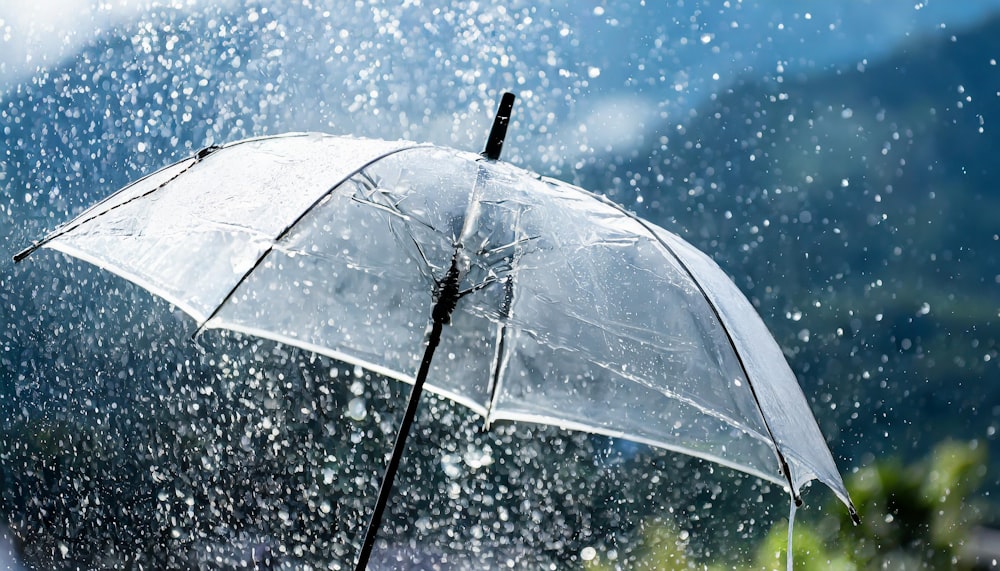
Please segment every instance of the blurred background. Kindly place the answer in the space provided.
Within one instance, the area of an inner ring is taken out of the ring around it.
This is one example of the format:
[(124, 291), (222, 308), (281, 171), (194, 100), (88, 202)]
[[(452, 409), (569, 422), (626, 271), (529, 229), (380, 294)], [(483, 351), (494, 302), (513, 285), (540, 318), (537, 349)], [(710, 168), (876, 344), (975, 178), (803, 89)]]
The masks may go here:
[[(513, 163), (605, 194), (710, 253), (755, 304), (786, 354), (864, 518), (855, 528), (827, 490), (807, 489), (796, 526), (797, 569), (993, 568), (1000, 554), (1000, 459), (996, 434), (1000, 419), (1000, 137), (1000, 1), (869, 1), (797, 4), (730, 0), (621, 2), (408, 0), (397, 2), (83, 1), (0, 3), (0, 568), (224, 567), (343, 568), (352, 562), (408, 387), (294, 348), (212, 331), (193, 344), (191, 320), (134, 285), (49, 251), (14, 266), (12, 253), (122, 185), (211, 144), (295, 130), (431, 142), (479, 152), (501, 92), (519, 94), (503, 158)], [(697, 460), (613, 439), (526, 425), (499, 425), (487, 433), (472, 412), (431, 397), (423, 403), (384, 536), (392, 547), (376, 555), (385, 568), (482, 568), (625, 569), (782, 567), (788, 497), (768, 483)]]

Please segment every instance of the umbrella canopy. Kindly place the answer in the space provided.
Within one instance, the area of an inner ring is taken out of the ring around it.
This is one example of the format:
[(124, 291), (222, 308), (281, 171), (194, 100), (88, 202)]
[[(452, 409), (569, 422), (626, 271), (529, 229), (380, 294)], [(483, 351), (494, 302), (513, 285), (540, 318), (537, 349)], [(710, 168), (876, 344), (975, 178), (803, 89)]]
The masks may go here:
[[(252, 139), (209, 148), (123, 188), (17, 256), (18, 261), (42, 245), (55, 249), (130, 279), (185, 310), (203, 328), (228, 328), (300, 347), (413, 384), (423, 365), (427, 389), (471, 408), (488, 420), (530, 421), (621, 437), (707, 459), (788, 487), (797, 501), (800, 487), (816, 478), (850, 506), (848, 495), (833, 459), (783, 354), (746, 298), (711, 259), (675, 235), (594, 194), (479, 155), (409, 142), (370, 140), (306, 133)], [(437, 331), (438, 358), (432, 362), (425, 352), (431, 328), (451, 323)]]

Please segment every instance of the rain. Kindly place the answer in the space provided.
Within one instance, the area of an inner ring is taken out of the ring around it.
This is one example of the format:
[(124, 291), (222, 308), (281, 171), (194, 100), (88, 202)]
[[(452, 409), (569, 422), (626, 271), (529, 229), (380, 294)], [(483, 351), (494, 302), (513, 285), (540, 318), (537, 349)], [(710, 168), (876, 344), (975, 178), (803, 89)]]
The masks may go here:
[[(957, 3), (897, 1), (791, 6), (747, 1), (645, 2), (301, 2), (277, 5), (261, 2), (88, 2), (0, 6), (0, 559), (3, 568), (352, 568), (410, 386), (330, 357), (250, 335), (198, 327), (183, 311), (125, 279), (45, 249), (15, 266), (12, 255), (124, 185), (209, 146), (299, 130), (427, 143), (480, 152), (501, 92), (517, 93), (503, 160), (602, 194), (692, 243), (721, 266), (762, 316), (794, 373), (862, 517), (857, 527), (825, 486), (806, 487), (795, 521), (795, 568), (992, 568), (1000, 556), (1000, 454), (996, 449), (1000, 328), (1000, 231), (992, 111), (1000, 106), (1000, 2)], [(748, 569), (784, 567), (789, 493), (772, 482), (703, 460), (622, 439), (526, 423), (494, 422), (437, 395), (427, 395), (421, 403), (373, 561), (372, 569)]]

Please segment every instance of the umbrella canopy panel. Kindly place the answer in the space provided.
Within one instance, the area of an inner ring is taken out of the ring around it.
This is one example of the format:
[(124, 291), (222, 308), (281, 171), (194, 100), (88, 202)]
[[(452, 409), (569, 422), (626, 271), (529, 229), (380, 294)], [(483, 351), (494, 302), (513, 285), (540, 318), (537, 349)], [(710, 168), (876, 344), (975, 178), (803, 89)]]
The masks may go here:
[(313, 135), (299, 135), (237, 143), (170, 167), (125, 189), (49, 237), (47, 245), (93, 262), (141, 284), (187, 311), (203, 326), (239, 330), (313, 350), (410, 383), (421, 360), (435, 290), (454, 261), (461, 270), (463, 295), (444, 333), (426, 387), (495, 420), (532, 421), (627, 438), (708, 459), (784, 485), (778, 454), (787, 460), (793, 489), (816, 477), (847, 502), (847, 494), (826, 444), (783, 356), (749, 302), (711, 260), (674, 235), (574, 186), (542, 179), (515, 167), (446, 149)]
[(120, 190), (46, 237), (41, 244), (90, 262), (137, 283), (174, 304), (201, 322), (210, 316), (229, 293), (272, 247), (274, 240), (294, 224), (302, 214), (360, 166), (413, 143), (362, 140), (302, 134), (239, 141), (216, 150), (208, 149), (196, 156), (171, 165)]

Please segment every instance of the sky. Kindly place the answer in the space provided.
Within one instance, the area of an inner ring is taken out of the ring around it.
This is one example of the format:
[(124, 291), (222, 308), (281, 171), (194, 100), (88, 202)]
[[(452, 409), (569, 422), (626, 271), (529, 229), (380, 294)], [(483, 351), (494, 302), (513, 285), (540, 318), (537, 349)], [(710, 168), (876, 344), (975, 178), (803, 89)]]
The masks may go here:
[[(0, 85), (3, 91), (29, 77), (38, 70), (53, 67), (108, 30), (124, 24), (154, 6), (168, 6), (182, 9), (198, 3), (193, 0), (0, 0)], [(224, 0), (211, 0), (216, 4), (223, 4)]]
[[(742, 16), (770, 22), (806, 23), (810, 20), (834, 33), (830, 41), (806, 43), (807, 57), (820, 61), (829, 61), (883, 52), (914, 35), (923, 35), (944, 27), (961, 27), (1000, 10), (1000, 0), (874, 0), (837, 3), (825, 2), (781, 3), (759, 0), (706, 0), (702, 2), (676, 2), (678, 14), (699, 10), (707, 14), (731, 3), (742, 4)], [(156, 7), (187, 9), (200, 4), (240, 4), (237, 0), (0, 0), (0, 90), (5, 91), (38, 71), (58, 64), (63, 58), (71, 57), (86, 43)], [(594, 10), (612, 12), (615, 5), (591, 0)], [(565, 10), (579, 9), (580, 5), (570, 0), (556, 0), (552, 6), (566, 5)], [(837, 41), (838, 36), (849, 41)]]

